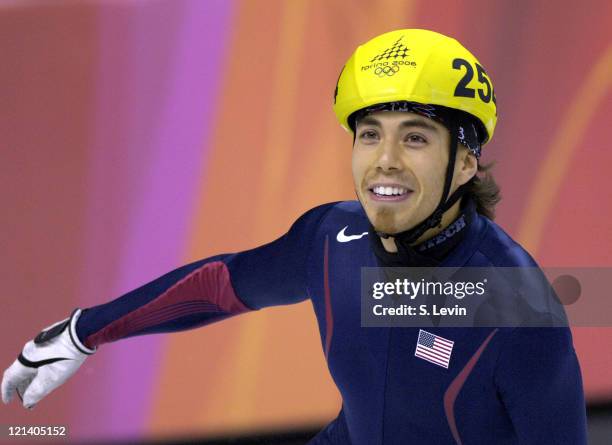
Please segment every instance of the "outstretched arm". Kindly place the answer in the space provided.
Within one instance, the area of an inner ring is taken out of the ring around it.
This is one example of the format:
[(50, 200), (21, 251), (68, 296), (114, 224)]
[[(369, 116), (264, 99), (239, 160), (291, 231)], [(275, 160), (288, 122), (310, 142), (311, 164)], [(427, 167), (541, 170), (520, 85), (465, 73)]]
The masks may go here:
[(15, 392), (21, 397), (25, 407), (31, 408), (51, 391), (66, 381), (80, 366), (88, 355), (93, 353), (102, 344), (137, 335), (177, 331), (195, 328), (245, 312), (269, 306), (295, 303), (307, 299), (307, 263), (320, 221), (333, 204), (328, 204), (311, 210), (298, 219), (286, 234), (269, 244), (240, 253), (220, 255), (195, 262), (176, 269), (110, 302), (81, 311), (77, 309), (70, 318), (49, 327), (39, 334), (35, 340), (27, 343), (17, 360), (5, 371), (2, 382), (2, 400), (8, 404)]
[(76, 326), (76, 333), (86, 346), (93, 348), (105, 343), (132, 336), (153, 333), (179, 331), (202, 326), (244, 312), (269, 306), (296, 303), (307, 298), (307, 261), (319, 222), (331, 205), (324, 205), (311, 210), (298, 219), (286, 234), (269, 244), (250, 250), (234, 254), (221, 255), (198, 261), (179, 268), (110, 302), (84, 310)]

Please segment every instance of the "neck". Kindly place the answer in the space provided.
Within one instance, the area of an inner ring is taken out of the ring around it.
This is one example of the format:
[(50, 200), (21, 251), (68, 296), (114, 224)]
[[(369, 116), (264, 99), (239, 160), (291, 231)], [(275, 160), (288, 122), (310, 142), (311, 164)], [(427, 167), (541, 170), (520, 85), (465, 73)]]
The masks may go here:
[[(417, 245), (435, 236), (447, 227), (459, 216), (460, 210), (460, 206), (462, 199), (461, 199), (443, 214), (440, 226), (429, 229), (414, 242), (410, 245)], [(387, 252), (394, 253), (398, 252), (394, 237), (382, 238), (381, 236), (381, 241), (383, 246)]]

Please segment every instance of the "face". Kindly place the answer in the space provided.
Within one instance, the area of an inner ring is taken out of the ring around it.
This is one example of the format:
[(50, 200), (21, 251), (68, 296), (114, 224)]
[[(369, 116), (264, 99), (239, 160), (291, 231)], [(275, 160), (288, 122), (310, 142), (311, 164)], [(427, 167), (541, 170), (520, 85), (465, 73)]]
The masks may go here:
[[(391, 234), (407, 230), (415, 226), (433, 213), (441, 198), (449, 156), (449, 132), (444, 126), (432, 120), (414, 113), (381, 111), (369, 114), (357, 122), (355, 143), (353, 148), (352, 161), (353, 178), (357, 196), (365, 210), (370, 221), (376, 230)], [(459, 144), (451, 193), (460, 185), (468, 181), (476, 173), (476, 160), (463, 146)]]

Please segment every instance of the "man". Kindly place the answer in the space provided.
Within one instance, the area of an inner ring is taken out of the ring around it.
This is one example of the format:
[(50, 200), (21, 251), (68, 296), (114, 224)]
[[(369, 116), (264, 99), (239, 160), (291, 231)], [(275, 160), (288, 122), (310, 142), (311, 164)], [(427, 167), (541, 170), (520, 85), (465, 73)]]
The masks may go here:
[[(250, 310), (312, 299), (328, 367), (342, 395), (343, 405), (338, 417), (312, 440), (310, 444), (582, 444), (586, 443), (585, 404), (579, 367), (568, 328), (467, 328), (439, 327), (434, 322), (427, 328), (361, 327), (360, 276), (362, 267), (391, 266), (463, 267), (536, 267), (532, 257), (490, 220), (499, 192), (490, 178), (478, 175), (481, 146), (492, 138), (496, 122), (496, 102), (492, 83), (478, 60), (454, 39), (426, 30), (399, 30), (376, 37), (358, 48), (342, 70), (334, 96), (334, 109), (342, 125), (354, 134), (352, 169), (358, 201), (331, 203), (314, 208), (300, 217), (282, 238), (253, 250), (204, 259), (175, 270), (109, 303), (72, 313), (71, 317), (47, 328), (25, 346), (18, 358), (4, 374), (1, 396), (7, 404), (16, 391), (28, 409), (61, 384), (102, 344), (137, 335), (190, 329)], [(438, 341), (446, 351), (443, 359), (429, 355), (423, 346)]]

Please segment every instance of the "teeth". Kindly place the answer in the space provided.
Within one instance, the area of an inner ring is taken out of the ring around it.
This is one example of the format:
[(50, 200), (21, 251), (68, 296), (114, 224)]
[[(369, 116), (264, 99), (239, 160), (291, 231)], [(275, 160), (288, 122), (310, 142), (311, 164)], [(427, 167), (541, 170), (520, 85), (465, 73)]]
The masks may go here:
[(400, 187), (389, 187), (377, 186), (373, 188), (374, 192), (379, 195), (391, 196), (396, 195), (402, 195), (406, 193), (407, 191), (408, 190)]

